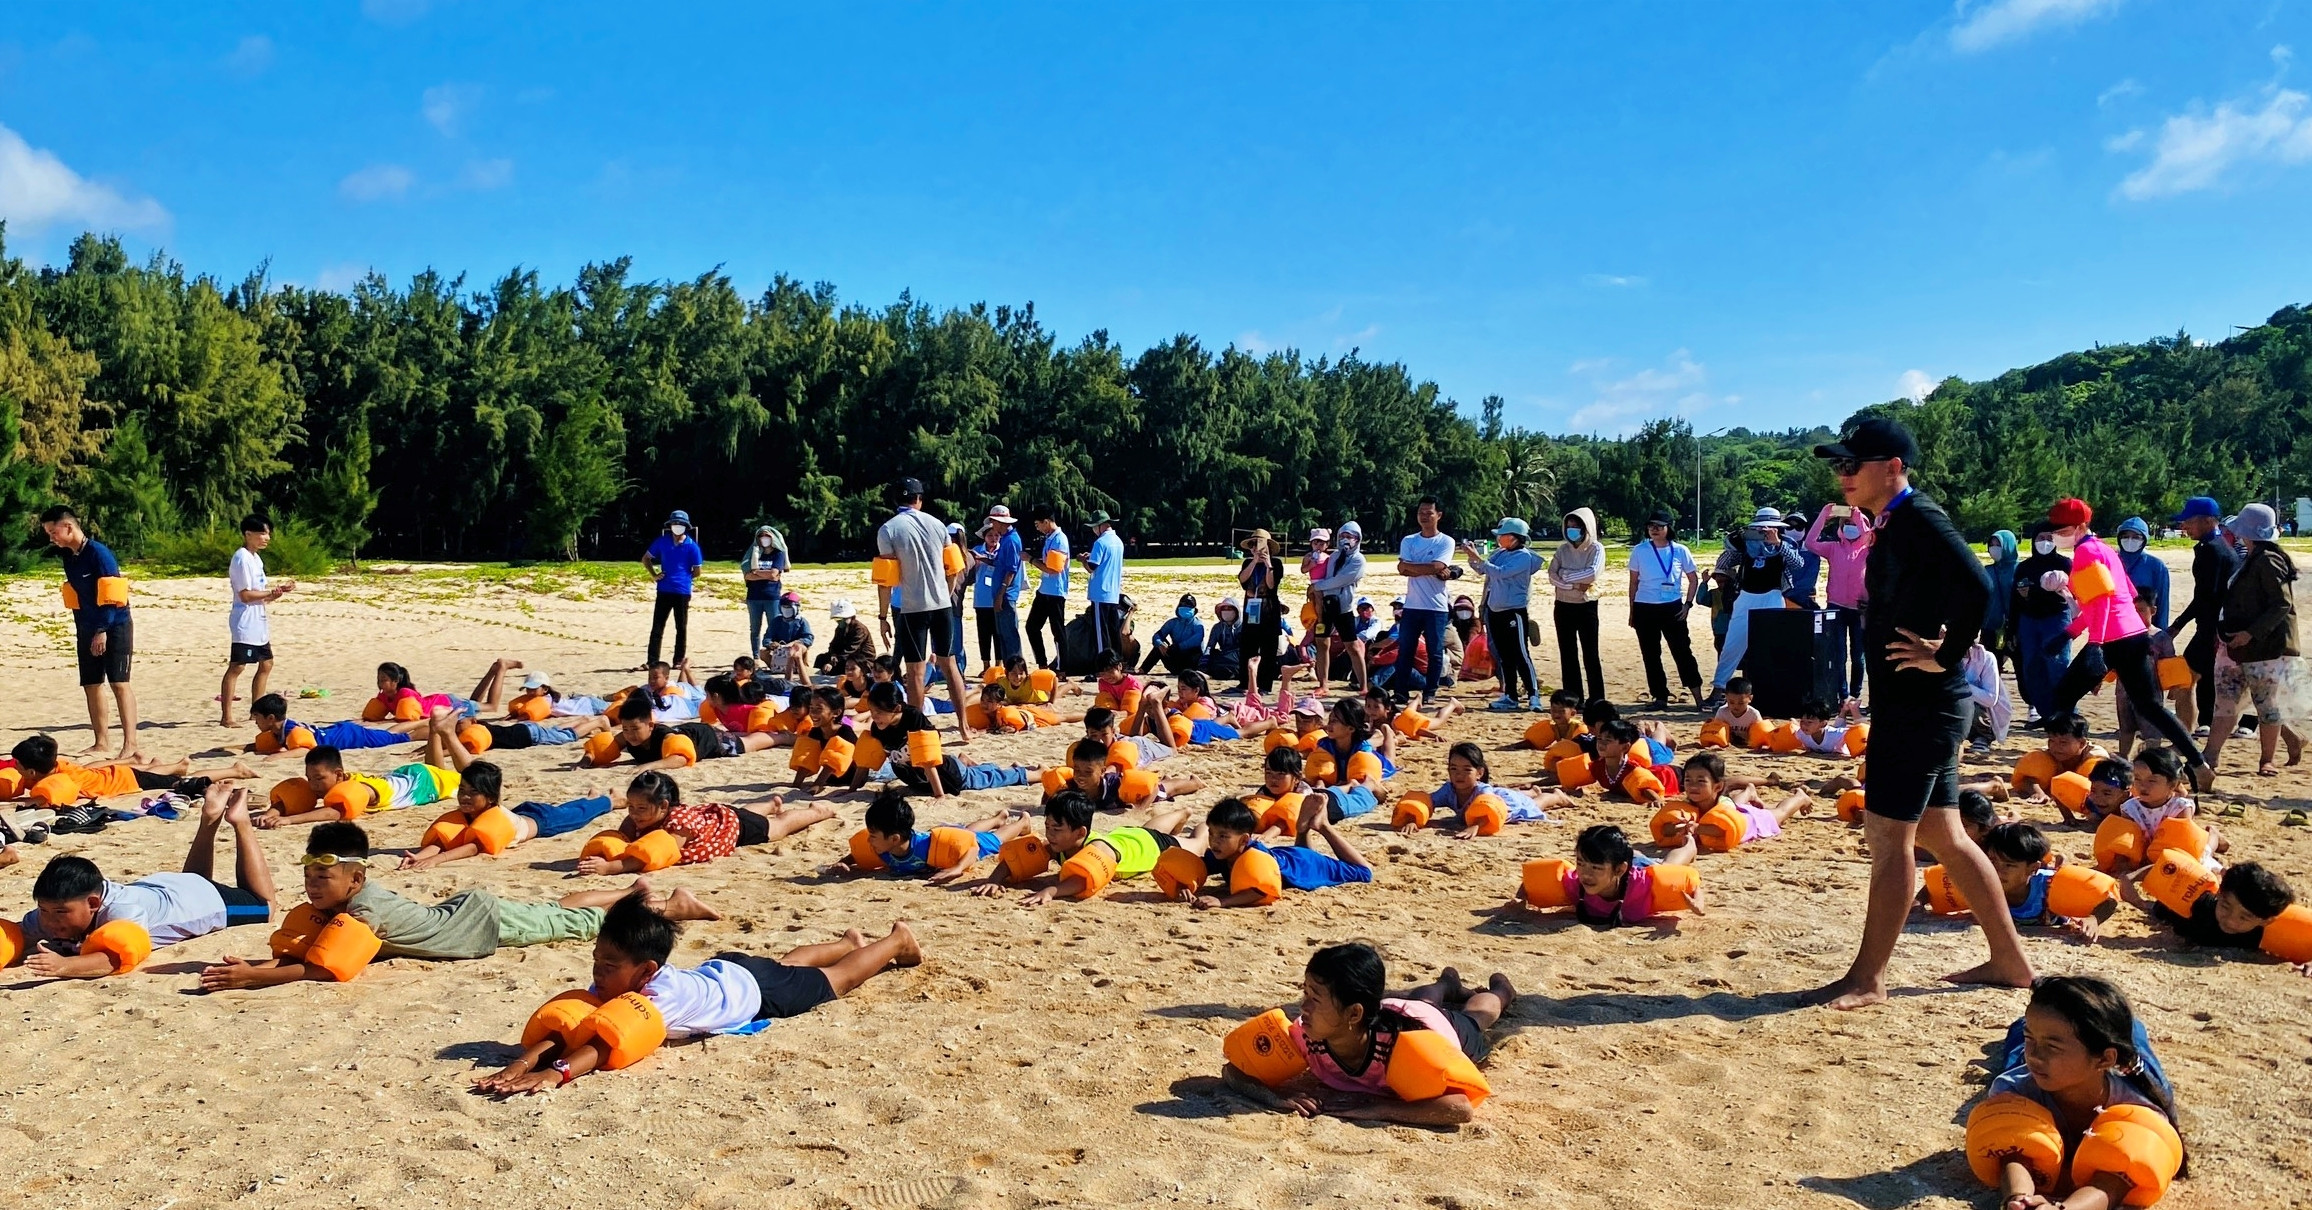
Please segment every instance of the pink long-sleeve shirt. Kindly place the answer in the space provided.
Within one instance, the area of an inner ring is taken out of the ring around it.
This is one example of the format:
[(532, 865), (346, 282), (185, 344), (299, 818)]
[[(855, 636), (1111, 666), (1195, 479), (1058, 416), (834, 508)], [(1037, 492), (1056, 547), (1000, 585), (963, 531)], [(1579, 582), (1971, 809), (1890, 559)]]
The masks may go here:
[(1820, 510), (1805, 540), (1806, 549), (1820, 557), (1827, 570), (1826, 596), (1830, 604), (1841, 608), (1858, 609), (1863, 604), (1865, 570), (1868, 548), (1864, 543), (1833, 540), (1823, 536), (1833, 519), (1830, 508)]
[(2103, 565), (2112, 577), (2114, 591), (2092, 602), (2080, 602), (2077, 614), (2067, 629), (2073, 637), (2085, 633), (2089, 642), (2099, 644), (2127, 638), (2146, 632), (2148, 628), (2134, 607), (2135, 595), (2134, 588), (2117, 554), (2091, 532), (2079, 539), (2071, 554), (2073, 565), (2071, 576), (2075, 586), (2084, 567), (2091, 563)]

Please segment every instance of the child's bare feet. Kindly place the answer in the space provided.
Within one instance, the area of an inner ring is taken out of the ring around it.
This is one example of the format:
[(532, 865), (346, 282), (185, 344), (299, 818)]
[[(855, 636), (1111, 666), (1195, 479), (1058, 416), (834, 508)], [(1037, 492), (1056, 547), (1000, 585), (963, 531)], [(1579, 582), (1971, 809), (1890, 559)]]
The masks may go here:
[(842, 939), (844, 943), (852, 949), (862, 948), (867, 943), (865, 936), (861, 930), (855, 927), (847, 930)]
[(920, 964), (923, 956), (919, 945), (909, 925), (905, 921), (893, 923), (890, 936), (899, 938), (899, 949), (893, 959), (894, 966), (909, 967)]
[(0, 868), (4, 868), (18, 864), (21, 860), (21, 856), (15, 846), (11, 845), (0, 849)]
[(777, 816), (784, 813), (786, 809), (786, 800), (784, 795), (773, 794), (764, 802), (764, 809), (759, 813), (768, 816)]
[(1816, 803), (1812, 795), (1805, 787), (1801, 786), (1793, 792), (1793, 798), (1797, 799), (1797, 813), (1801, 815), (1811, 815), (1814, 810)]
[(212, 782), (203, 795), (200, 811), (201, 821), (206, 824), (215, 824), (224, 818), (227, 800), (230, 788), (221, 783)]
[(245, 787), (232, 787), (226, 797), (223, 818), (231, 826), (237, 829), (252, 823), (249, 805), (252, 798), (251, 792)]
[(708, 906), (687, 889), (678, 889), (666, 895), (663, 914), (673, 920), (686, 921), (718, 921), (722, 919), (720, 914)]
[(244, 762), (236, 761), (225, 776), (218, 780), (247, 780), (254, 779), (258, 773), (250, 766)]

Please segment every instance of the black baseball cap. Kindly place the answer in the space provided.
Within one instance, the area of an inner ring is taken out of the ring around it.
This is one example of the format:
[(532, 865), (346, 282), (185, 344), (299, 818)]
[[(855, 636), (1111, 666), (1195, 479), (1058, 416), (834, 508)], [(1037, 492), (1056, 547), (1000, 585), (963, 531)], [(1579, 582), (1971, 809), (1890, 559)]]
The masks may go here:
[(1674, 531), (1677, 526), (1677, 518), (1668, 508), (1657, 508), (1648, 520), (1648, 524), (1661, 524)]
[(921, 497), (924, 493), (924, 486), (920, 480), (913, 478), (902, 478), (896, 485), (895, 493), (897, 498), (902, 501)]
[(1881, 417), (1870, 417), (1857, 422), (1838, 442), (1818, 445), (1813, 450), (1817, 457), (1829, 460), (1879, 461), (1899, 458), (1908, 466), (1915, 465), (1919, 457), (1917, 443), (1908, 429), (1897, 421)]

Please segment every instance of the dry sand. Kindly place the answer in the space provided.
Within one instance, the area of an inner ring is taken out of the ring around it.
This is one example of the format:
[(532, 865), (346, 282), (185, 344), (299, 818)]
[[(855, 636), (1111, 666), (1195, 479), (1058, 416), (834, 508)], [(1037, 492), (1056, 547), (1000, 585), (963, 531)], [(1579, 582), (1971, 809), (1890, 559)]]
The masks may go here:
[[(1528, 858), (1568, 855), (1579, 826), (1606, 819), (1642, 833), (1641, 810), (1589, 803), (1555, 822), (1461, 844), (1438, 832), (1401, 840), (1372, 820), (1353, 834), (1381, 867), (1377, 885), (1292, 895), (1273, 908), (1194, 913), (1129, 884), (1098, 901), (1029, 910), (901, 880), (820, 881), (865, 809), (854, 797), (838, 822), (736, 858), (659, 876), (703, 895), (729, 918), (687, 930), (678, 961), (733, 948), (767, 952), (913, 920), (930, 959), (759, 1036), (688, 1044), (546, 1096), (500, 1103), (467, 1092), (473, 1074), (509, 1057), (526, 1016), (550, 994), (588, 981), (587, 946), (509, 950), (475, 963), (382, 962), (352, 984), (196, 995), (197, 967), (224, 954), (262, 955), (268, 930), (248, 926), (162, 951), (132, 977), (52, 985), (7, 975), (10, 1038), (0, 1134), (15, 1160), (3, 1205), (128, 1207), (241, 1205), (932, 1206), (1144, 1205), (1931, 1206), (1990, 1205), (1960, 1157), (1962, 1110), (2024, 992), (1944, 987), (1936, 977), (1979, 960), (1980, 942), (1964, 923), (1915, 924), (1897, 954), (1893, 1003), (1856, 1015), (1795, 1008), (1791, 994), (1843, 971), (1857, 937), (1867, 867), (1857, 833), (1829, 819), (1797, 819), (1783, 839), (1703, 861), (1712, 914), (1666, 927), (1611, 930), (1496, 915)], [(1502, 969), (1522, 988), (1488, 1067), (1496, 1093), (1474, 1126), (1445, 1132), (1268, 1115), (1215, 1090), (1223, 1034), (1245, 1016), (1288, 1001), (1313, 946), (1359, 937), (1381, 946), (1399, 987), (1455, 964), (1474, 979)], [(2037, 932), (2026, 943), (2041, 971), (2107, 974), (2131, 994), (2182, 1093), (2194, 1171), (2166, 1203), (2178, 1207), (2301, 1205), (2312, 1116), (2310, 983), (2279, 965), (2171, 949), (2126, 908), (2099, 947)], [(361, 574), (313, 584), (275, 607), (276, 689), (329, 688), (297, 715), (320, 722), (357, 711), (380, 659), (407, 663), (424, 690), (463, 692), (499, 653), (551, 670), (565, 689), (602, 692), (632, 681), (649, 615), (641, 589), (528, 594), (422, 577)], [(212, 702), (226, 639), (222, 581), (170, 580), (139, 585), (137, 670), (151, 751), (196, 753), (249, 739), (215, 726)], [(13, 655), (3, 742), (52, 729), (70, 751), (87, 742), (52, 584), (8, 582), (0, 640)], [(51, 853), (78, 851), (121, 879), (179, 866), (193, 824), (146, 821), (52, 841), (0, 876), (0, 911), (28, 911), (33, 873)], [(611, 881), (571, 877), (578, 836), (381, 881), (426, 900), (472, 885), (539, 899)], [(2259, 857), (2312, 892), (2312, 831), (2280, 828), (2270, 806), (2303, 804), (2311, 780), (2243, 775), (2235, 746), (2228, 787), (2259, 808), (2224, 826), (2236, 857)], [(505, 754), (511, 796), (559, 799), (624, 783), (620, 773), (569, 769), (570, 749)], [(783, 754), (711, 762), (681, 779), (687, 795), (748, 804), (786, 781)], [(726, 659), (744, 640), (735, 579), (725, 572), (693, 615), (695, 650)], [(1180, 590), (1217, 600), (1222, 571), (1135, 571), (1129, 586), (1157, 617)], [(1214, 785), (1193, 806), (1254, 781), (1255, 742), (1178, 757)], [(1607, 601), (1606, 663), (1619, 700), (1641, 696), (1638, 658), (1618, 600)], [(1073, 728), (973, 742), (974, 760), (1056, 761)], [(833, 590), (870, 601), (863, 573), (798, 571), (817, 624)], [(917, 805), (924, 823), (951, 822), (1026, 796), (1011, 790)], [(1444, 744), (1414, 745), (1396, 786), (1427, 789), (1442, 779)], [(1449, 729), (1500, 750), (1527, 720), (1477, 713)], [(416, 809), (372, 822), (381, 846), (413, 846), (435, 812)], [(294, 903), (302, 831), (266, 836), (273, 871)], [(352, 756), (366, 770), (417, 758), (402, 747)], [(1539, 757), (1503, 752), (1496, 773), (1523, 779)], [(1798, 772), (1798, 763), (1736, 756), (1737, 770)], [(2060, 851), (2086, 855), (2086, 833), (2054, 831)], [(264, 763), (264, 785), (294, 769), (284, 756)], [(2089, 703), (2108, 734), (2109, 698)]]

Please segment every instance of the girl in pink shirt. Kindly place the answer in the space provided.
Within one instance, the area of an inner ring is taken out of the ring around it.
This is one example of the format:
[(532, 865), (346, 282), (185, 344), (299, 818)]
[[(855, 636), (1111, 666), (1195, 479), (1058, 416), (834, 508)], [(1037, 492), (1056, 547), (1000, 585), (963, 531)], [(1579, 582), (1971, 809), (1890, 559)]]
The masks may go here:
[[(2203, 792), (2212, 787), (2213, 773), (2190, 733), (2172, 714), (2157, 684), (2148, 625), (2134, 608), (2135, 590), (2117, 554), (2091, 531), (2092, 511), (2083, 500), (2068, 498), (2058, 501), (2048, 512), (2058, 544), (2071, 546), (2072, 569), (2065, 591), (2075, 600), (2076, 614), (2068, 629), (2073, 636), (2084, 635), (2089, 645), (2075, 656), (2053, 694), (2057, 713), (2075, 712), (2078, 702), (2102, 682), (2107, 670), (2120, 681), (2144, 731), (2160, 733), (2183, 757), (2194, 784)], [(2110, 589), (2084, 599), (2080, 594), (2098, 579)]]
[(1860, 698), (1864, 681), (1864, 658), (1862, 616), (1865, 570), (1869, 546), (1865, 540), (1869, 521), (1848, 507), (1834, 506), (1820, 509), (1804, 543), (1806, 549), (1822, 559), (1827, 570), (1826, 601), (1839, 612), (1839, 624), (1845, 635), (1849, 658), (1848, 680), (1844, 695), (1849, 702)]

